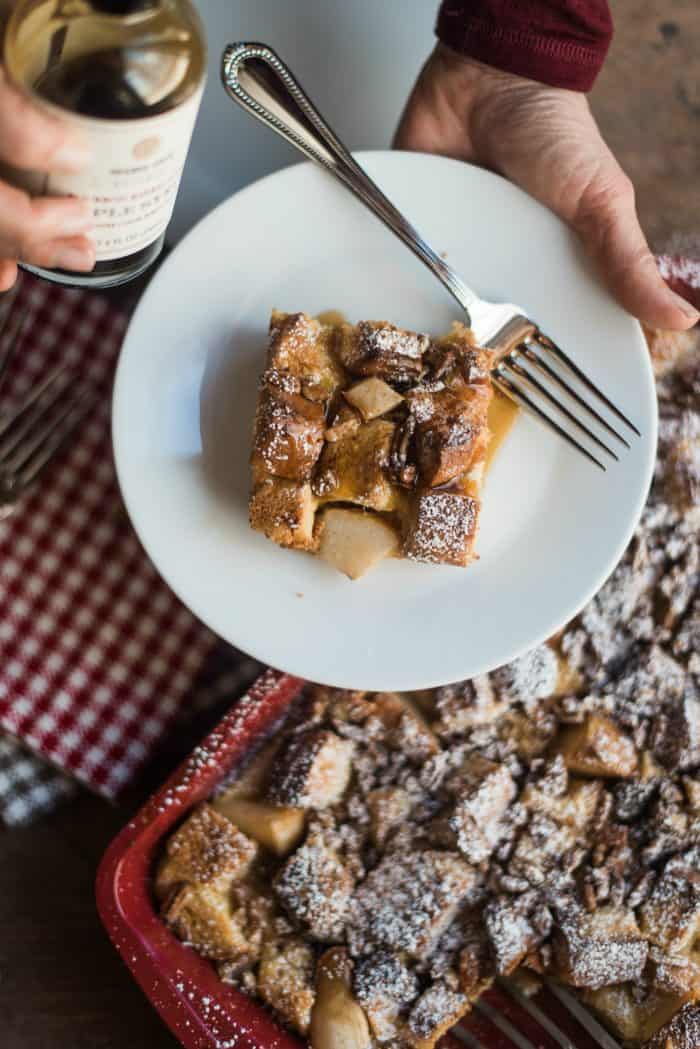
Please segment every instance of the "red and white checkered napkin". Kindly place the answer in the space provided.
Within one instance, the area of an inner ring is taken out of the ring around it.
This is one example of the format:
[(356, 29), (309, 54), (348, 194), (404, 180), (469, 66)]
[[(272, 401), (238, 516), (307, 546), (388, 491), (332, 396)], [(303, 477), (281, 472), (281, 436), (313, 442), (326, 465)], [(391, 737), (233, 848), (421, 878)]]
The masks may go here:
[(122, 508), (112, 458), (110, 431), (110, 393), (116, 359), (128, 318), (100, 295), (50, 285), (24, 276), (14, 308), (30, 314), (0, 397), (2, 406), (21, 397), (54, 365), (68, 361), (77, 379), (96, 386), (100, 398), (61, 458), (52, 466), (11, 518), (0, 524), (0, 727), (97, 791), (112, 798), (131, 780), (175, 715), (215, 638), (182, 606), (157, 574), (140, 546)]

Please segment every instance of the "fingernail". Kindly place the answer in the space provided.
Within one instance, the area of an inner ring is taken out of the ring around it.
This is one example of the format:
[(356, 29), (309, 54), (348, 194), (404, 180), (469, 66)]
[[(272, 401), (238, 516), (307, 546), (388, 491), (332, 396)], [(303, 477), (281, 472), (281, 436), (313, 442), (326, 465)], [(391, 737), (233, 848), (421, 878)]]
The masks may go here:
[(58, 169), (64, 170), (68, 172), (76, 172), (81, 170), (87, 166), (93, 157), (92, 151), (87, 143), (76, 141), (71, 141), (61, 146), (54, 155), (53, 160), (53, 165)]
[(89, 246), (81, 247), (69, 245), (65, 245), (57, 249), (54, 261), (54, 266), (68, 270), (83, 271), (88, 271), (92, 270), (95, 264), (95, 251), (93, 246)]
[(671, 292), (676, 305), (686, 318), (694, 322), (700, 321), (700, 312), (690, 303), (684, 298), (675, 292)]

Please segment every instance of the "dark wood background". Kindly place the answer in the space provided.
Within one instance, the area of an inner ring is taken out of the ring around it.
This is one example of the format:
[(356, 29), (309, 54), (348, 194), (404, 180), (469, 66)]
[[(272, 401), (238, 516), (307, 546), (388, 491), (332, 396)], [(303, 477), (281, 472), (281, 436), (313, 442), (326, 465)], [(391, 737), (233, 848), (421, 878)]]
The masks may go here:
[[(96, 866), (107, 844), (177, 758), (177, 741), (172, 741), (149, 770), (138, 790), (118, 809), (85, 794), (35, 827), (0, 833), (0, 1046), (12, 1049), (175, 1049), (176, 1045), (111, 948), (99, 924), (94, 905), (93, 884)], [(613, 49), (591, 99), (607, 138), (637, 186), (642, 222), (656, 250), (666, 250), (675, 234), (694, 233), (700, 250), (700, 8), (697, 0), (611, 0), (618, 25)]]

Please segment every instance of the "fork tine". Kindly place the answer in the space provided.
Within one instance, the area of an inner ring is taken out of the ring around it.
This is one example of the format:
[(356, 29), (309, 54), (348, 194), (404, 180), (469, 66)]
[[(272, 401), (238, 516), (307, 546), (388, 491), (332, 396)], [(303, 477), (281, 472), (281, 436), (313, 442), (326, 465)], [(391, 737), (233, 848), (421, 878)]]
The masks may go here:
[[(6, 335), (2, 342), (2, 346), (0, 350), (0, 387), (4, 380), (7, 368), (19, 343), (29, 318), (29, 314), (22, 315), (18, 313), (14, 317), (10, 333)], [(7, 307), (0, 323), (0, 339), (5, 335), (5, 330), (10, 319), (10, 315), (14, 313), (11, 302)], [(15, 297), (13, 293), (13, 302)]]
[(485, 1049), (484, 1044), (468, 1031), (458, 1025), (450, 1030), (450, 1035), (454, 1037), (460, 1042), (468, 1047), (468, 1049)]
[(24, 487), (32, 483), (61, 449), (65, 442), (94, 403), (96, 395), (91, 389), (83, 386), (67, 405), (44, 429), (41, 435), (33, 441), (33, 445), (19, 467), (21, 482)]
[(547, 401), (559, 411), (577, 427), (584, 432), (586, 436), (606, 452), (614, 459), (618, 461), (618, 456), (564, 405), (557, 400), (550, 391), (516, 360), (509, 355), (501, 363), (500, 367), (507, 366), (527, 382)]
[(12, 450), (21, 438), (40, 416), (53, 402), (60, 393), (62, 388), (58, 383), (51, 394), (51, 401), (38, 404), (36, 412), (31, 410), (50, 386), (54, 385), (66, 369), (68, 365), (63, 364), (52, 370), (33, 390), (17, 409), (0, 422), (0, 439), (12, 428), (12, 436), (7, 450)]
[[(35, 454), (45, 443), (53, 433), (58, 432), (64, 420), (68, 418), (81, 401), (85, 391), (82, 387), (72, 396), (54, 413), (42, 412), (42, 424), (38, 418), (28, 439), (20, 443), (10, 461), (5, 463), (6, 468), (19, 472), (23, 470)], [(60, 390), (52, 401), (50, 407), (57, 405), (64, 390)]]
[(535, 1049), (534, 1045), (526, 1036), (521, 1033), (500, 1013), (485, 1001), (482, 997), (476, 1001), (473, 1007), (479, 1011), (488, 1018), (490, 1022), (516, 1045), (520, 1049)]
[(538, 343), (561, 362), (624, 423), (638, 436), (642, 437), (640, 431), (628, 418), (592, 381), (582, 370), (551, 338), (538, 331), (536, 338)]
[(553, 983), (548, 982), (547, 986), (549, 991), (553, 993), (576, 1020), (602, 1049), (620, 1049), (620, 1045), (602, 1026), (569, 992)]
[(543, 360), (536, 353), (532, 348), (533, 344), (530, 339), (525, 344), (518, 348), (532, 366), (539, 369), (545, 373), (585, 410), (603, 427), (618, 440), (629, 449), (631, 444), (621, 435), (583, 398), (552, 368)]
[(557, 434), (605, 472), (607, 468), (582, 445), (562, 428), (559, 424), (538, 406), (525, 394), (516, 387), (507, 377), (494, 374), (492, 380), (504, 393), (519, 404), (524, 406)]
[(564, 1049), (576, 1049), (573, 1043), (544, 1013), (532, 1000), (522, 993), (516, 985), (506, 980), (500, 980), (500, 984), (507, 992), (521, 1007), (533, 1019)]

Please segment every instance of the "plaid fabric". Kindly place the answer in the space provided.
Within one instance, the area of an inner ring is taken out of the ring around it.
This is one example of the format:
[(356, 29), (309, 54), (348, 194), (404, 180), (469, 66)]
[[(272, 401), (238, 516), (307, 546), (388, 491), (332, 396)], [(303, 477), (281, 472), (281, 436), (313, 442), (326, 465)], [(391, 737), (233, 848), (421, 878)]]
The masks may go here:
[(79, 789), (76, 781), (55, 769), (47, 762), (35, 756), (16, 741), (6, 737), (0, 739), (0, 818), (9, 827), (22, 826), (51, 811), (61, 802), (73, 797)]
[(3, 406), (18, 401), (56, 364), (68, 361), (77, 379), (93, 384), (100, 400), (62, 457), (0, 529), (0, 727), (90, 787), (112, 798), (132, 780), (175, 717), (215, 639), (177, 600), (145, 556), (121, 506), (112, 459), (110, 432), (110, 394), (114, 367), (127, 319), (100, 295), (63, 288), (24, 277), (14, 308), (30, 315), (3, 390)]

